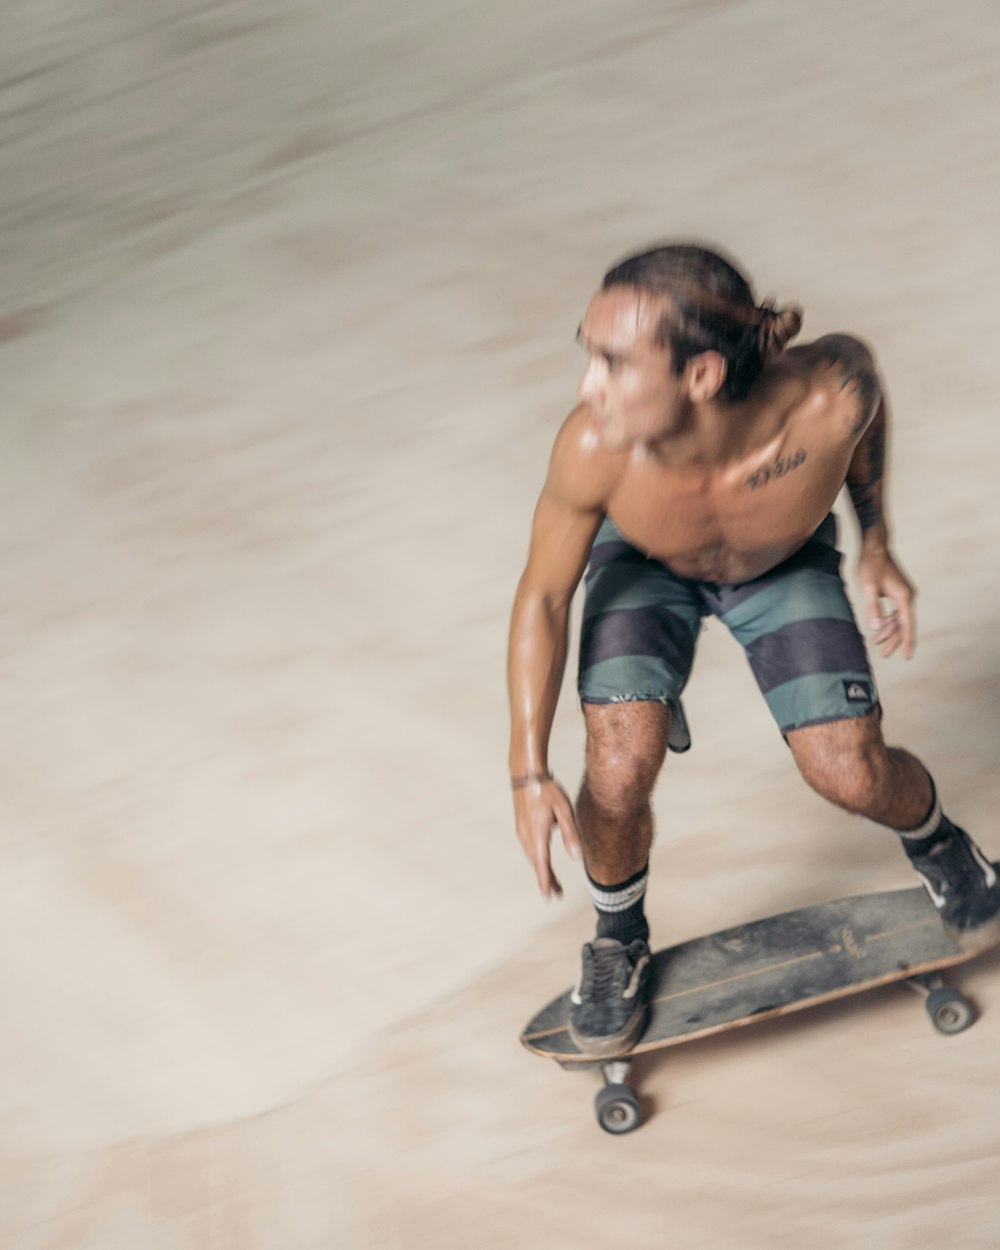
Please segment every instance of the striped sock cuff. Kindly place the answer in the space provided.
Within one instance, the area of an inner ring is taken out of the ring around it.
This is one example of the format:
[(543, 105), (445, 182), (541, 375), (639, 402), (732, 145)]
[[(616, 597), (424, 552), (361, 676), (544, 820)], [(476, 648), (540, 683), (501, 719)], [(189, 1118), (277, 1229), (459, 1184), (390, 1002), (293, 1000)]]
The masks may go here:
[(932, 802), (930, 812), (924, 822), (916, 828), (899, 832), (904, 840), (919, 840), (928, 837), (937, 832), (943, 816), (942, 807), (932, 780)]
[(619, 885), (608, 886), (600, 884), (587, 877), (590, 895), (594, 904), (598, 911), (608, 913), (624, 912), (641, 900), (645, 893), (648, 880), (648, 865)]

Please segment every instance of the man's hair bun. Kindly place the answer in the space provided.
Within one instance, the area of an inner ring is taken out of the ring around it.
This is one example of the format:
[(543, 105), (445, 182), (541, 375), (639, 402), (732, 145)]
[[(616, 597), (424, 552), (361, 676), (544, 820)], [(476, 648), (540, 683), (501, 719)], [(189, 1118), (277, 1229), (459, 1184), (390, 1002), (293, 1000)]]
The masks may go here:
[(758, 344), (762, 358), (765, 362), (778, 356), (784, 349), (789, 341), (799, 333), (802, 323), (802, 309), (796, 305), (791, 305), (775, 310), (773, 298), (764, 301), (758, 309)]

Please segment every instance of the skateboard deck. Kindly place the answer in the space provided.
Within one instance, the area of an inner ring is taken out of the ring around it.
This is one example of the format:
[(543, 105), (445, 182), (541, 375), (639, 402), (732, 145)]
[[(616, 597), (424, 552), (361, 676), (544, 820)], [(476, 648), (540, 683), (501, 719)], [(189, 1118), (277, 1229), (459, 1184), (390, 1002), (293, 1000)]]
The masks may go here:
[[(568, 1032), (569, 990), (554, 1000), (528, 1023), (520, 1039), (531, 1052), (554, 1059), (567, 1068), (600, 1068), (618, 1078), (632, 1056), (729, 1030), (900, 980), (910, 980), (928, 996), (928, 1009), (941, 1032), (958, 1032), (974, 1021), (972, 1007), (957, 991), (947, 990), (934, 974), (982, 953), (962, 949), (948, 936), (924, 888), (920, 887), (849, 897), (772, 916), (701, 937), (656, 952), (651, 959), (650, 1003), (645, 1030), (636, 1045), (619, 1061), (581, 1053)], [(634, 1098), (634, 1093), (617, 1080), (608, 1082)], [(636, 1124), (617, 1128), (601, 1122), (608, 1131), (623, 1132)]]

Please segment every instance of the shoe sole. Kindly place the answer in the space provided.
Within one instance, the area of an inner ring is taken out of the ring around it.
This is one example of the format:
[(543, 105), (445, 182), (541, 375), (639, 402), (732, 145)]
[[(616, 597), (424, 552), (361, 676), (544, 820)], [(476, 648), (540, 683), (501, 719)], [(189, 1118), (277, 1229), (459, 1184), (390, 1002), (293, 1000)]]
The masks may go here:
[(608, 1058), (623, 1054), (632, 1049), (642, 1034), (645, 1024), (647, 1010), (644, 1004), (617, 1033), (598, 1037), (584, 1035), (577, 1032), (570, 1021), (568, 1028), (569, 1036), (581, 1053), (598, 1058)]
[(1000, 944), (1000, 914), (985, 923), (972, 929), (964, 930), (957, 929), (943, 922), (943, 926), (950, 937), (962, 950), (968, 952), (988, 949)]

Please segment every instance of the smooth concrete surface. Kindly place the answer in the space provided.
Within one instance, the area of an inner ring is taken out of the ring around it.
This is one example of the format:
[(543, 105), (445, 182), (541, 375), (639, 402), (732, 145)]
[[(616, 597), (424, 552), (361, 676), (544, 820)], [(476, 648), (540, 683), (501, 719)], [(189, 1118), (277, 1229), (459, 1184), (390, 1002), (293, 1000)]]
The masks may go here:
[[(1000, 958), (982, 957), (961, 977), (983, 1016), (968, 1034), (942, 1039), (900, 987), (644, 1060), (639, 1074), (650, 1120), (627, 1139), (602, 1135), (590, 1113), (596, 1077), (564, 1074), (518, 1048), (521, 1023), (572, 978), (592, 918), (578, 869), (565, 863), (566, 900), (543, 905), (513, 834), (506, 780), (504, 635), (550, 442), (575, 393), (581, 361), (572, 339), (587, 298), (611, 259), (651, 238), (697, 234), (735, 252), (764, 292), (805, 305), (807, 335), (853, 329), (875, 344), (893, 402), (891, 498), (898, 555), (921, 589), (918, 656), (877, 665), (889, 736), (927, 759), (949, 810), (997, 854), (1000, 581), (997, 577), (1000, 15), (989, 0), (802, 3), (798, 0), (379, 2), (8, 0), (0, 45), (0, 338), (3, 678), (0, 706), (0, 1245), (5, 1250), (445, 1250), (781, 1247), (992, 1250), (1000, 1243)], [(661, 944), (820, 898), (912, 882), (892, 836), (828, 808), (800, 783), (743, 662), (723, 630), (707, 629), (687, 702), (696, 746), (664, 772), (648, 911)], [(582, 733), (570, 676), (554, 733), (553, 765), (571, 788), (580, 776)]]

